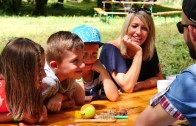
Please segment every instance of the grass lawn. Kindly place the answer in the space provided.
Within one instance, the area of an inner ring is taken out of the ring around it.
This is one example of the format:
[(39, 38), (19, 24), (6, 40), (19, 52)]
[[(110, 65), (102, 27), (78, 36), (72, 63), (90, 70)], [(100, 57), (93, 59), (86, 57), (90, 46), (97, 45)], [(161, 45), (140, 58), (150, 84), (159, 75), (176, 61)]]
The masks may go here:
[[(46, 17), (42, 16), (38, 17), (31, 17), (29, 11), (23, 11), (23, 16), (7, 16), (5, 15), (0, 17), (0, 27), (1, 31), (0, 38), (0, 52), (5, 45), (11, 38), (16, 37), (26, 37), (31, 39), (39, 43), (44, 47), (48, 37), (53, 33), (62, 30), (66, 30), (71, 31), (75, 27), (79, 25), (85, 24), (93, 26), (100, 30), (101, 36), (103, 42), (107, 42), (118, 37), (121, 30), (122, 24), (124, 20), (124, 17), (120, 17), (116, 16), (115, 18), (110, 18), (110, 25), (100, 21), (99, 20), (98, 16), (92, 15), (84, 16), (80, 16), (80, 10), (78, 13), (79, 15), (71, 16), (66, 16), (58, 11), (54, 9), (53, 14), (51, 13)], [(160, 17), (153, 17), (156, 25), (156, 45), (159, 56), (160, 62), (164, 75), (178, 74), (189, 65), (195, 63), (190, 57), (188, 51), (181, 34), (179, 34), (176, 27), (176, 23), (181, 20), (180, 17), (166, 17), (168, 18)], [(57, 14), (58, 12), (59, 16), (51, 16)], [(90, 13), (94, 13), (92, 9)], [(48, 12), (53, 10), (49, 9)], [(75, 6), (77, 4), (72, 4)]]

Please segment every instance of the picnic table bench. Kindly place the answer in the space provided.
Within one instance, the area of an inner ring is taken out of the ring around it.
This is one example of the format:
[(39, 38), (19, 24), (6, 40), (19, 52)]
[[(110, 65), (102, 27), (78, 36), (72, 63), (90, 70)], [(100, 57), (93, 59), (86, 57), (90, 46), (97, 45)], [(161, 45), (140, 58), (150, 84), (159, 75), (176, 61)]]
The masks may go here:
[(101, 8), (94, 8), (94, 11), (99, 14), (99, 19), (101, 20), (103, 14), (105, 17), (106, 23), (109, 24), (109, 21), (110, 15), (126, 15), (129, 13), (127, 12), (107, 12)]
[[(94, 8), (94, 10), (99, 16), (100, 22), (103, 14), (105, 17), (105, 21), (108, 25), (109, 23), (109, 19), (111, 14), (112, 16), (115, 15), (125, 15), (125, 16), (129, 13), (127, 12), (115, 12), (111, 11), (113, 12), (108, 12), (104, 10), (101, 8)], [(152, 16), (162, 16), (167, 15), (165, 16), (175, 14), (180, 14), (183, 12), (181, 11), (177, 11), (179, 10), (175, 11), (168, 11), (160, 12), (152, 13)]]
[(149, 9), (151, 10), (151, 13), (153, 8), (151, 7), (156, 4), (159, 4), (159, 2), (145, 2), (135, 1), (137, 2), (133, 1), (117, 1), (111, 0), (113, 1), (102, 1), (103, 5), (103, 10), (107, 10), (106, 9), (105, 5), (107, 4), (111, 4), (112, 8), (111, 12), (112, 11), (114, 11), (114, 9), (113, 5), (115, 4), (119, 4), (123, 5), (124, 10), (127, 11), (131, 8), (132, 5), (137, 4), (145, 5), (149, 5)]
[(166, 11), (164, 12), (160, 12), (152, 13), (152, 16), (159, 16), (166, 15), (177, 14), (181, 14), (183, 12), (181, 11)]

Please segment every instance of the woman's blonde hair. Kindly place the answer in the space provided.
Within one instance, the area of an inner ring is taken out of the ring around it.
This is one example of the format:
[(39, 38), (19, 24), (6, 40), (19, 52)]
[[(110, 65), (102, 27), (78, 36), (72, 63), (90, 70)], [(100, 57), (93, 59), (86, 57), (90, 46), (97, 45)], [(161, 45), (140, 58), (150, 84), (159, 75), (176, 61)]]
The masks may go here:
[[(7, 102), (6, 100), (7, 107), (10, 113), (15, 117), (22, 118), (23, 113), (27, 113), (36, 118), (41, 116), (43, 109), (43, 101), (41, 91), (41, 79), (42, 81), (41, 66), (42, 58), (44, 55), (44, 49), (38, 44), (29, 39), (25, 38), (14, 38), (7, 43), (1, 54), (1, 59), (2, 69), (1, 71), (5, 79), (5, 86), (6, 96)], [(37, 89), (36, 83), (40, 83), (40, 87), (38, 88)]]
[(121, 54), (123, 55), (127, 55), (127, 48), (123, 42), (122, 43), (122, 38), (127, 34), (128, 30), (128, 28), (136, 15), (145, 25), (148, 29), (148, 36), (146, 40), (142, 46), (141, 45), (143, 52), (143, 61), (147, 61), (151, 59), (153, 57), (155, 45), (155, 28), (153, 19), (149, 14), (142, 10), (140, 11), (139, 11), (135, 13), (130, 13), (126, 16), (121, 32), (120, 40), (118, 44), (119, 44)]

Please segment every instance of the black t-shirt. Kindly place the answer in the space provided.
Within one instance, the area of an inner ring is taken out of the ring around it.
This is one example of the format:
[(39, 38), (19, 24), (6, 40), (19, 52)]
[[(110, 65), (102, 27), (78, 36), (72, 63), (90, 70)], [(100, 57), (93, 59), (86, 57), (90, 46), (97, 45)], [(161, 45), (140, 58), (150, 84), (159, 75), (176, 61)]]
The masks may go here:
[[(107, 71), (111, 72), (116, 71), (118, 73), (126, 73), (132, 65), (133, 59), (124, 59), (121, 54), (119, 49), (113, 45), (111, 44), (105, 44), (102, 49), (102, 50), (100, 54), (100, 60), (105, 67), (106, 67)], [(159, 61), (156, 49), (155, 48), (154, 54), (151, 60), (147, 61), (142, 61), (141, 71), (140, 72), (139, 76), (138, 81), (143, 81), (149, 78), (155, 76), (158, 72), (159, 74), (159, 69), (158, 64), (159, 66)]]

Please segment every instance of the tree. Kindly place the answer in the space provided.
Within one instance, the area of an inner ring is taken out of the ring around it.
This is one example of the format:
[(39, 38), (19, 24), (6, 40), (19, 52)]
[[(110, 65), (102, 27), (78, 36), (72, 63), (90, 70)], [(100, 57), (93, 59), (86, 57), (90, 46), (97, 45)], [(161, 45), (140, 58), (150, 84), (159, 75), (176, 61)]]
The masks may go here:
[(35, 0), (36, 3), (34, 13), (33, 11), (33, 15), (38, 15), (36, 16), (42, 15), (46, 15), (45, 8), (46, 3), (47, 5), (47, 0)]
[(22, 0), (2, 0), (1, 3), (2, 3), (2, 7), (4, 11), (11, 11), (15, 13), (16, 14), (18, 14), (19, 9), (22, 3)]

